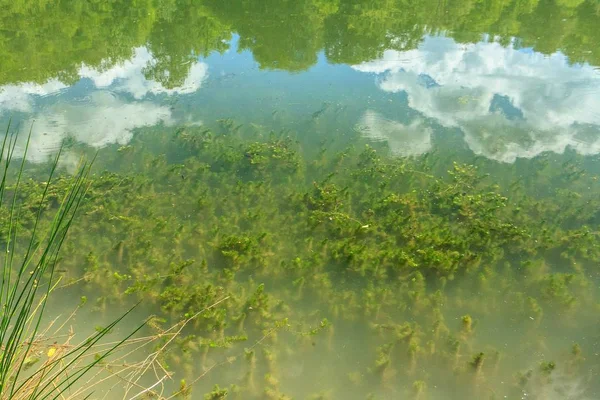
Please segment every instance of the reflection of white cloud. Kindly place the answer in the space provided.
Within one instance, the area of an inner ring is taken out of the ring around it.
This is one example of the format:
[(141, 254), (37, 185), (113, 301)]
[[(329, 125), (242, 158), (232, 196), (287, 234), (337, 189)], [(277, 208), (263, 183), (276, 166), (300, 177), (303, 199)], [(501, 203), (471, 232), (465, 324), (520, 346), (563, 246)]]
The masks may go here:
[(56, 104), (38, 114), (34, 120), (27, 122), (24, 126), (30, 126), (33, 122), (33, 127), (28, 158), (32, 161), (37, 162), (46, 161), (49, 155), (55, 153), (65, 138), (70, 137), (81, 143), (98, 148), (113, 143), (126, 144), (131, 139), (134, 129), (142, 127), (155, 125), (162, 122), (166, 124), (172, 123), (171, 113), (168, 107), (159, 106), (149, 102), (143, 102), (127, 103), (106, 91), (96, 91), (83, 102), (71, 104)]
[(5, 110), (25, 112), (30, 112), (32, 108), (33, 104), (32, 96), (44, 96), (56, 93), (67, 87), (64, 84), (56, 80), (52, 80), (42, 85), (30, 83), (0, 86), (0, 111)]
[(362, 117), (359, 123), (359, 127), (365, 136), (371, 139), (385, 141), (387, 142), (392, 152), (397, 155), (404, 156), (418, 155), (423, 154), (430, 150), (431, 146), (431, 129), (425, 126), (421, 120), (415, 120), (409, 125), (405, 125), (399, 122), (387, 119), (374, 111), (368, 110)]
[(167, 107), (160, 106), (147, 101), (127, 102), (112, 95), (111, 92), (131, 94), (137, 101), (149, 94), (158, 94), (163, 93), (168, 95), (192, 93), (199, 89), (208, 74), (207, 64), (198, 61), (191, 64), (187, 77), (181, 86), (169, 89), (164, 87), (160, 82), (146, 79), (143, 73), (144, 68), (155, 63), (154, 56), (144, 47), (135, 49), (131, 59), (104, 70), (96, 69), (83, 65), (78, 72), (80, 77), (90, 79), (97, 88), (110, 90), (93, 91), (86, 102), (61, 101), (65, 96), (56, 96), (52, 101), (52, 105), (40, 111), (37, 105), (42, 97), (61, 94), (68, 91), (68, 87), (57, 80), (52, 80), (42, 85), (29, 83), (0, 86), (0, 112), (21, 112), (29, 114), (30, 120), (23, 125), (28, 128), (34, 120), (30, 153), (30, 159), (34, 161), (45, 161), (49, 155), (57, 150), (65, 137), (69, 136), (82, 143), (95, 147), (99, 147), (112, 143), (128, 143), (135, 128), (163, 123), (172, 124), (171, 110)]
[(359, 71), (385, 74), (379, 85), (381, 89), (392, 92), (405, 91), (408, 96), (409, 106), (446, 127), (458, 127), (463, 130), (467, 144), (477, 153), (501, 161), (512, 162), (519, 157), (532, 157), (545, 151), (563, 152), (569, 146), (584, 154), (600, 153), (600, 74), (589, 65), (569, 65), (567, 57), (559, 53), (547, 56), (535, 52), (503, 47), (497, 43), (458, 44), (448, 37), (426, 37), (418, 49), (403, 52), (386, 51), (382, 59), (353, 66)]
[[(208, 67), (205, 63), (198, 61), (191, 64), (187, 77), (182, 85), (174, 88), (167, 89), (159, 82), (146, 79), (143, 73), (144, 68), (151, 65), (156, 61), (153, 56), (146, 47), (135, 48), (131, 59), (103, 70), (82, 65), (78, 72), (79, 77), (91, 79), (97, 88), (109, 88), (113, 91), (130, 93), (138, 100), (149, 94), (157, 94), (164, 93), (169, 95), (193, 93), (199, 89), (208, 75)], [(0, 112), (9, 111), (32, 112), (34, 101), (36, 96), (44, 96), (56, 94), (69, 87), (54, 78), (44, 84), (25, 83), (0, 86)]]
[(208, 75), (208, 66), (202, 62), (196, 62), (191, 65), (188, 75), (181, 86), (170, 89), (165, 88), (160, 82), (146, 79), (143, 73), (144, 68), (154, 63), (154, 57), (146, 47), (135, 48), (133, 57), (129, 60), (103, 71), (85, 66), (80, 69), (79, 74), (82, 78), (88, 78), (92, 80), (97, 88), (105, 88), (115, 85), (112, 90), (131, 93), (135, 98), (139, 99), (150, 93), (155, 94), (163, 93), (170, 94), (181, 94), (192, 93), (198, 90)]

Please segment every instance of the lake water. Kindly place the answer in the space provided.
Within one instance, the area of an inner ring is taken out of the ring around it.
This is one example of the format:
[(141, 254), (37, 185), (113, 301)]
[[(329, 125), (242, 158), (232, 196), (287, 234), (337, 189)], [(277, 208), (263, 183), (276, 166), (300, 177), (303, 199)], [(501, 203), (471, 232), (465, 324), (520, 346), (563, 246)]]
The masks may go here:
[[(450, 2), (385, 0), (154, 0), (95, 2), (1, 1), (0, 123), (32, 135), (27, 160), (32, 170), (43, 169), (63, 145), (62, 164), (67, 175), (76, 170), (79, 157), (97, 155), (92, 188), (63, 252), (60, 269), (64, 282), (77, 282), (58, 293), (48, 312), (51, 316), (73, 308), (72, 297), (87, 296), (89, 305), (75, 320), (81, 330), (116, 316), (135, 300), (143, 301), (131, 324), (154, 314), (163, 319), (163, 328), (228, 297), (186, 327), (173, 350), (162, 361), (174, 374), (152, 390), (156, 398), (168, 398), (180, 388), (180, 379), (194, 383), (189, 399), (600, 399), (600, 3), (596, 0), (495, 0)], [(103, 386), (96, 398), (122, 397)], [(165, 375), (155, 370), (156, 378), (146, 376), (148, 387)], [(17, 152), (23, 152), (26, 135), (21, 135)], [(208, 394), (217, 384), (229, 391)]]

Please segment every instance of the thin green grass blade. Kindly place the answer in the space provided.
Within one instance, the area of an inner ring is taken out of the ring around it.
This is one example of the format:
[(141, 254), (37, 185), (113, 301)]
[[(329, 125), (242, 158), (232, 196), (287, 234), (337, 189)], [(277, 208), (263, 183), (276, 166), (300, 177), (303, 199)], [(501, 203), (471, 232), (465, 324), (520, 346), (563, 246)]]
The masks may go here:
[[(120, 346), (134, 335), (147, 324), (144, 322), (124, 338), (91, 362), (87, 363), (80, 371), (71, 376), (68, 380), (64, 380), (59, 383), (49, 382), (39, 389), (39, 392), (29, 400), (44, 399), (43, 393), (52, 385), (53, 390), (59, 390), (62, 392), (68, 389), (84, 376), (87, 372), (115, 351)], [(72, 357), (65, 366), (61, 368), (59, 374), (63, 373), (73, 366), (86, 354), (119, 323), (137, 307), (139, 303), (132, 307), (125, 313), (85, 341), (75, 349), (53, 362), (53, 365), (59, 365), (59, 363)]]
[[(54, 275), (54, 267), (61, 247), (66, 237), (66, 234), (74, 217), (74, 212), (70, 213), (71, 209), (77, 209), (83, 196), (82, 188), (88, 173), (85, 166), (81, 170), (74, 184), (63, 202), (63, 206), (59, 208), (58, 218), (52, 228), (47, 244), (48, 244), (36, 268), (35, 273), (30, 276), (26, 284), (28, 288), (28, 292), (25, 298), (24, 304), (18, 317), (19, 329), (23, 328), (27, 318), (31, 314), (31, 310), (37, 289), (36, 281), (42, 278), (45, 273), (48, 266), (51, 265), (49, 282), (52, 282)], [(26, 349), (25, 354), (29, 352), (34, 341), (40, 325), (47, 299), (49, 295), (50, 285), (49, 284), (41, 305), (41, 310), (38, 314), (35, 326), (30, 335)], [(16, 374), (18, 377), (26, 360), (22, 359)], [(15, 387), (14, 381), (11, 390), (12, 395)], [(68, 218), (65, 223), (64, 218)]]
[[(17, 197), (27, 156), (27, 150), (29, 147), (32, 131), (30, 128), (21, 164), (19, 169), (14, 191), (13, 200), (10, 207), (9, 226), (9, 230), (7, 238), (7, 251), (4, 271), (6, 278), (6, 283), (10, 286), (12, 279), (12, 269), (15, 252), (16, 238), (18, 237), (19, 215), (16, 205)], [(7, 309), (11, 310), (11, 302), (17, 289), (18, 285), (15, 284), (11, 293), (7, 293), (7, 298), (5, 304)], [(17, 137), (15, 136), (12, 152), (13, 155), (16, 145)], [(21, 270), (17, 275), (16, 283), (19, 283), (21, 276)], [(2, 343), (1, 338), (0, 343)]]
[[(8, 169), (8, 167), (10, 164), (11, 158), (9, 157), (10, 153), (8, 150), (11, 147), (9, 143), (7, 147), (7, 142), (9, 141), (11, 122), (10, 119), (2, 143), (0, 154), (0, 162), (5, 161), (5, 167), (3, 172), (2, 179), (0, 182), (0, 204), (3, 199), (4, 189), (5, 189)], [(7, 152), (6, 159), (4, 159), (4, 155), (5, 151)]]
[[(123, 339), (90, 362), (78, 365), (102, 338), (133, 310), (135, 306), (105, 328), (92, 336), (61, 357), (24, 379), (20, 379), (27, 356), (36, 340), (49, 296), (60, 251), (77, 211), (89, 188), (89, 177), (92, 163), (82, 163), (69, 189), (63, 198), (43, 238), (37, 239), (44, 207), (62, 151), (62, 146), (51, 167), (50, 175), (42, 193), (25, 253), (17, 270), (15, 264), (21, 214), (18, 201), (32, 130), (29, 131), (21, 164), (17, 171), (16, 182), (10, 189), (8, 184), (11, 166), (15, 153), (18, 133), (10, 135), (10, 123), (0, 149), (0, 207), (4, 207), (4, 201), (9, 189), (12, 196), (8, 208), (8, 227), (0, 296), (2, 304), (2, 315), (0, 322), (0, 393), (5, 393), (10, 383), (9, 399), (22, 390), (31, 390), (25, 386), (34, 382), (35, 386), (28, 400), (57, 398), (82, 378), (92, 368), (105, 359), (142, 328), (142, 324)], [(41, 283), (48, 274), (48, 284), (38, 305), (34, 307)], [(58, 383), (52, 379), (46, 383), (44, 377), (58, 378)], [(76, 372), (71, 374), (71, 368)]]
[[(37, 284), (43, 276), (46, 268), (46, 253), (50, 250), (54, 243), (54, 236), (60, 228), (60, 219), (57, 225), (53, 225), (51, 231), (51, 236), (47, 244), (46, 252), (42, 256), (36, 267), (29, 276), (24, 285), (20, 285), (21, 279), (26, 268), (29, 264), (31, 260), (28, 253), (21, 265), (14, 284), (8, 296), (4, 305), (8, 311), (4, 313), (2, 330), (1, 341), (5, 346), (2, 362), (0, 365), (0, 370), (4, 372), (0, 388), (4, 387), (6, 376), (8, 376), (8, 369), (15, 357), (18, 347), (22, 341), (23, 337), (25, 323), (30, 313), (32, 304), (35, 299), (35, 294), (37, 290)], [(17, 318), (12, 328), (8, 339), (4, 338), (8, 330), (7, 327), (13, 320), (18, 310)], [(23, 159), (17, 180), (20, 182), (25, 161), (25, 159)], [(13, 200), (11, 207), (12, 212), (16, 207), (16, 199), (17, 195), (15, 194)], [(13, 263), (5, 264), (5, 269), (13, 269)], [(7, 255), (6, 259), (12, 262), (13, 258)], [(33, 331), (31, 339), (35, 336), (36, 331)], [(30, 340), (27, 352), (30, 348), (32, 340)], [(18, 193), (18, 184), (15, 188), (15, 192)], [(38, 212), (37, 222), (41, 216)], [(14, 220), (11, 218), (11, 227)], [(29, 138), (26, 146), (26, 148), (29, 144)], [(32, 232), (32, 238), (36, 235)], [(12, 248), (14, 255), (14, 244)], [(17, 240), (14, 238), (13, 243)], [(43, 198), (40, 207), (43, 203)], [(21, 363), (24, 363), (24, 358)], [(68, 210), (61, 210), (68, 212)]]
[[(16, 209), (16, 200), (19, 187), (21, 180), (26, 158), (26, 152), (18, 172), (17, 179), (12, 200), (9, 211), (9, 217), (8, 230), (6, 240), (6, 251), (4, 259), (2, 288), (3, 286), (3, 295), (0, 299), (2, 302), (2, 318), (0, 324), (0, 344), (4, 347), (0, 359), (0, 392), (3, 388), (9, 373), (9, 368), (15, 356), (16, 348), (16, 344), (10, 340), (17, 334), (20, 334), (20, 329), (18, 325), (12, 330), (8, 340), (5, 340), (8, 329), (14, 315), (14, 311), (11, 307), (20, 281), (20, 276), (18, 276), (13, 285), (12, 276), (12, 262), (14, 258), (15, 241), (14, 237), (17, 231), (18, 222), (15, 215)], [(8, 169), (13, 158), (17, 141), (17, 134), (11, 136), (8, 142), (7, 153), (3, 177), (1, 184), (3, 196), (6, 191), (7, 183)], [(28, 137), (26, 148), (28, 148), (31, 131)]]
[[(87, 188), (82, 187), (89, 173), (89, 166), (86, 172), (85, 165), (81, 170), (76, 182), (69, 193), (66, 202), (65, 211), (62, 215), (63, 218), (70, 214), (67, 212), (72, 208), (76, 210), (79, 207)], [(47, 266), (51, 264), (49, 282), (52, 282), (54, 277), (54, 270), (60, 249), (66, 237), (66, 234), (71, 224), (72, 224), (75, 213), (73, 212), (63, 227), (63, 232), (57, 240), (58, 242), (49, 257), (48, 262), (44, 264), (44, 268), (40, 269), (40, 273), (43, 274)], [(35, 334), (39, 329), (41, 318), (45, 310), (46, 300), (44, 300), (41, 305), (41, 309), (37, 318), (35, 328), (33, 329), (32, 336), (28, 342), (29, 343), (27, 351), (30, 350)], [(48, 285), (47, 290), (45, 294), (44, 299), (48, 298), (50, 294), (50, 285)], [(61, 227), (62, 217), (57, 227), (57, 229)], [(20, 373), (23, 362), (17, 371)], [(54, 239), (51, 243), (55, 243)]]

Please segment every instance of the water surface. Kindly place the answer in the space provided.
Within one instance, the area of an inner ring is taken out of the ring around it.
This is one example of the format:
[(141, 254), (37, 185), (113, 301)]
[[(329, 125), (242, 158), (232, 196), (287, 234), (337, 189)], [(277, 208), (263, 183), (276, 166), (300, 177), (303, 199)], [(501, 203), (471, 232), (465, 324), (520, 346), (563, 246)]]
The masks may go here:
[[(0, 120), (32, 135), (28, 159), (35, 170), (64, 146), (65, 172), (73, 172), (80, 156), (99, 151), (96, 163), (99, 183), (64, 258), (65, 279), (87, 278), (85, 284), (70, 289), (93, 300), (94, 309), (78, 318), (82, 322), (106, 317), (138, 298), (149, 304), (142, 312), (177, 321), (200, 305), (174, 289), (180, 287), (205, 299), (233, 296), (220, 315), (185, 332), (198, 346), (168, 361), (175, 374), (168, 390), (175, 391), (183, 377), (190, 381), (210, 366), (236, 354), (236, 361), (213, 370), (197, 383), (191, 396), (200, 399), (218, 383), (238, 398), (425, 399), (592, 399), (600, 397), (599, 245), (600, 59), (600, 5), (596, 0), (456, 1), (449, 2), (381, 0), (224, 1), (144, 0), (136, 2), (2, 2)], [(262, 335), (286, 317), (293, 328), (261, 342)], [(210, 347), (207, 341), (241, 334), (247, 340)], [(175, 264), (194, 259), (179, 278), (172, 277)], [(266, 307), (261, 317), (244, 324), (256, 305)], [(65, 294), (55, 305), (57, 313), (70, 307)], [(485, 363), (472, 358), (484, 352)]]

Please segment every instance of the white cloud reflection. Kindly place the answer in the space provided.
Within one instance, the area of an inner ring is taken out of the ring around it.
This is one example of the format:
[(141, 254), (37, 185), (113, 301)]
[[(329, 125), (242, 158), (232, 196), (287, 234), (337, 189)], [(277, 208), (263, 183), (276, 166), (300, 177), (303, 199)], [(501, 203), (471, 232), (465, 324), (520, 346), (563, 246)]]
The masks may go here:
[(152, 80), (147, 80), (143, 73), (144, 68), (154, 63), (154, 57), (147, 48), (141, 47), (134, 49), (134, 54), (131, 59), (103, 71), (85, 66), (82, 66), (79, 72), (80, 77), (91, 79), (97, 88), (106, 88), (111, 87), (111, 90), (130, 93), (138, 100), (149, 94), (159, 94), (164, 93), (169, 95), (176, 94), (185, 94), (192, 93), (198, 90), (208, 75), (208, 65), (202, 62), (196, 62), (192, 64), (185, 80), (181, 86), (169, 89), (164, 87), (162, 83)]
[(374, 140), (383, 140), (387, 142), (392, 153), (401, 156), (411, 156), (424, 154), (431, 149), (431, 129), (425, 126), (422, 121), (418, 119), (407, 125), (401, 123), (393, 120), (387, 119), (375, 111), (367, 110), (358, 124), (364, 136)]
[[(23, 127), (33, 126), (32, 136), (28, 158), (35, 162), (47, 161), (49, 155), (55, 152), (66, 137), (71, 137), (79, 142), (98, 148), (113, 143), (125, 144), (131, 139), (134, 129), (164, 123), (168, 125), (173, 123), (172, 111), (168, 108), (144, 99), (149, 95), (164, 94), (168, 95), (192, 93), (198, 90), (208, 75), (208, 65), (199, 61), (192, 63), (184, 83), (180, 87), (166, 88), (160, 82), (146, 79), (143, 73), (144, 68), (156, 62), (153, 56), (145, 47), (135, 48), (131, 59), (106, 69), (98, 69), (82, 65), (78, 72), (79, 77), (90, 79), (95, 87), (82, 101), (80, 97), (69, 96), (71, 88), (55, 79), (43, 84), (25, 83), (0, 86), (0, 112), (6, 115), (16, 113), (25, 113)], [(126, 99), (125, 95), (131, 95), (135, 100)], [(51, 101), (43, 99), (50, 96), (55, 96)], [(42, 105), (51, 102), (50, 106)]]
[(68, 87), (57, 80), (52, 80), (42, 85), (38, 84), (28, 83), (13, 85), (12, 84), (0, 86), (0, 112), (4, 111), (33, 112), (34, 96), (45, 96), (55, 94)]
[(144, 101), (131, 103), (123, 101), (109, 91), (95, 91), (81, 102), (57, 103), (39, 113), (33, 118), (25, 123), (25, 126), (33, 126), (28, 159), (34, 162), (40, 162), (47, 161), (49, 156), (57, 151), (63, 140), (68, 137), (92, 147), (99, 148), (113, 143), (124, 144), (129, 142), (133, 134), (134, 129), (146, 126), (151, 126), (161, 123), (169, 125), (173, 122), (169, 108)]
[(466, 142), (475, 153), (504, 162), (514, 162), (518, 157), (531, 158), (545, 151), (561, 153), (570, 146), (583, 155), (600, 153), (600, 73), (589, 65), (570, 65), (567, 58), (559, 53), (547, 56), (531, 51), (517, 49), (490, 42), (462, 45), (447, 37), (426, 37), (418, 49), (402, 52), (387, 50), (381, 59), (354, 66), (359, 71), (382, 74), (379, 86), (383, 91), (393, 92), (406, 91), (410, 108), (446, 127), (459, 127), (464, 133)]

